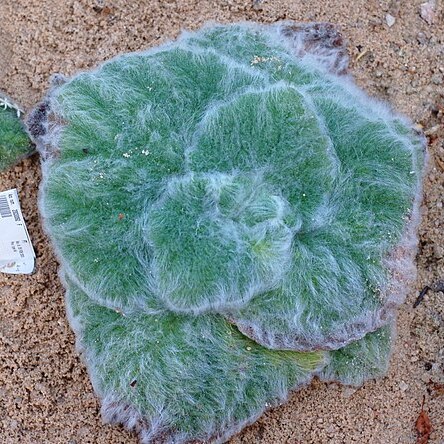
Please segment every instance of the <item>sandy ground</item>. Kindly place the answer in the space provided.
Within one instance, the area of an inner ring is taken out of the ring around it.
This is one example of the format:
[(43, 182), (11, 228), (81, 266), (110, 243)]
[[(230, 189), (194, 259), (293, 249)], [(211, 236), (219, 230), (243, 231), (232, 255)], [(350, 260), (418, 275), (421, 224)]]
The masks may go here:
[[(304, 21), (329, 21), (338, 24), (349, 42), (352, 72), (360, 85), (373, 95), (386, 100), (425, 128), (429, 134), (431, 165), (425, 181), (425, 197), (418, 258), (418, 279), (399, 315), (398, 338), (388, 374), (383, 380), (371, 381), (358, 390), (315, 382), (308, 388), (292, 395), (288, 403), (267, 413), (258, 421), (232, 440), (231, 444), (250, 443), (396, 443), (416, 443), (415, 422), (425, 396), (425, 407), (434, 428), (428, 443), (444, 443), (444, 293), (430, 291), (416, 309), (412, 307), (419, 290), (444, 278), (444, 135), (444, 30), (443, 13), (438, 0), (434, 23), (430, 24), (420, 17), (420, 0), (403, 1), (346, 0), (238, 0), (0, 0), (0, 87), (28, 109), (39, 99), (47, 87), (49, 75), (58, 72), (68, 75), (90, 67), (116, 54), (148, 47), (176, 36), (182, 28), (195, 28), (208, 20), (226, 22), (246, 19), (267, 22), (288, 19)], [(74, 337), (66, 322), (62, 288), (57, 276), (57, 264), (50, 245), (42, 231), (36, 204), (40, 176), (38, 158), (34, 156), (0, 176), (0, 190), (18, 187), (24, 213), (37, 254), (37, 272), (31, 276), (0, 276), (0, 443), (136, 443), (138, 438), (118, 427), (101, 424), (98, 400), (93, 394), (86, 371), (74, 352)], [(392, 26), (387, 25), (387, 13), (396, 20)]]

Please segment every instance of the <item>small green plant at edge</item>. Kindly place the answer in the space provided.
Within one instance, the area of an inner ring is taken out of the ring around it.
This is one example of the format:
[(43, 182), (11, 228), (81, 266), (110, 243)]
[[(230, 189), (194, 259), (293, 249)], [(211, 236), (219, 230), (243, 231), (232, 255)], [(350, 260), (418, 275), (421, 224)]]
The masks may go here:
[(4, 170), (15, 164), (21, 159), (31, 153), (32, 149), (32, 145), (26, 132), (25, 127), (20, 118), (22, 114), (20, 108), (16, 105), (5, 95), (0, 90), (0, 171)]

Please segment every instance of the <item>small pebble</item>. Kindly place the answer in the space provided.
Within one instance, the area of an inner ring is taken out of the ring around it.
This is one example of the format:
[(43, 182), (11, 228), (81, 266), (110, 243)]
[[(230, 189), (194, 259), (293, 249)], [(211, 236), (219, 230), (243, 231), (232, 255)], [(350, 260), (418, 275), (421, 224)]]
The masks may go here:
[(426, 384), (427, 384), (430, 382), (430, 378), (431, 379), (429, 374), (425, 373), (421, 376), (421, 381)]
[(435, 14), (436, 0), (430, 0), (420, 5), (420, 15), (421, 17), (427, 24), (432, 25), (434, 22), (435, 18)]
[(399, 387), (402, 392), (405, 392), (408, 388), (409, 387), (408, 384), (403, 381), (402, 380), (399, 384)]
[(440, 259), (444, 257), (444, 248), (441, 246), (437, 244), (435, 244), (433, 248), (434, 257), (438, 259)]
[(346, 398), (350, 398), (357, 390), (356, 388), (352, 387), (344, 387), (342, 393), (345, 399)]
[(432, 83), (436, 85), (439, 85), (443, 83), (443, 75), (438, 73), (436, 74), (434, 74), (431, 79)]
[(395, 17), (390, 14), (386, 14), (386, 22), (389, 27), (392, 27), (395, 23), (396, 20)]
[(416, 37), (419, 44), (423, 45), (427, 44), (428, 40), (426, 35), (422, 32), (419, 32)]

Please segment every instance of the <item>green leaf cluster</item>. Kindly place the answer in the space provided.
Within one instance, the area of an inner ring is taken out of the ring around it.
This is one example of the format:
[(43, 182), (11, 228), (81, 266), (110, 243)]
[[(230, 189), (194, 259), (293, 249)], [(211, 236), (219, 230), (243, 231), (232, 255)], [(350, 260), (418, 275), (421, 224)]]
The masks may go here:
[(331, 73), (309, 56), (295, 57), (294, 48), (275, 27), (240, 24), (208, 27), (153, 50), (119, 56), (90, 72), (81, 73), (53, 90), (48, 97), (44, 115), (49, 132), (34, 135), (43, 159), (42, 212), (47, 230), (57, 250), (67, 290), (67, 310), (95, 388), (102, 399), (102, 413), (108, 421), (122, 423), (141, 432), (142, 442), (186, 443), (198, 441), (221, 442), (258, 417), (267, 408), (287, 398), (289, 391), (308, 383), (313, 376), (356, 385), (386, 372), (396, 305), (403, 300), (402, 274), (410, 271), (424, 157), (423, 141), (408, 121), (367, 96), (348, 79)]

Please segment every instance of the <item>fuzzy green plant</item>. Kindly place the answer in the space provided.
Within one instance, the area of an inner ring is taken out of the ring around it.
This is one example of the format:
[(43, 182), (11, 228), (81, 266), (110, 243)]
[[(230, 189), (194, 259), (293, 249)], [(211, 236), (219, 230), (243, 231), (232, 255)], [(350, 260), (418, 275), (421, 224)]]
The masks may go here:
[(22, 112), (16, 105), (0, 92), (0, 171), (8, 168), (16, 163), (32, 151), (32, 144), (25, 130), (24, 125), (20, 119)]
[(42, 157), (43, 178), (40, 207), (46, 227), (58, 254), (67, 291), (68, 314), (96, 390), (102, 399), (102, 413), (106, 419), (140, 431), (143, 443), (184, 443), (225, 440), (314, 376), (355, 385), (386, 372), (396, 307), (402, 302), (412, 277), (425, 142), (406, 119), (364, 94), (345, 73), (347, 60), (340, 35), (329, 25), (299, 25), (287, 22), (275, 25), (239, 24), (207, 27), (149, 51), (119, 56), (93, 71), (79, 74), (69, 80), (57, 76), (52, 91), (30, 116), (28, 126)]

